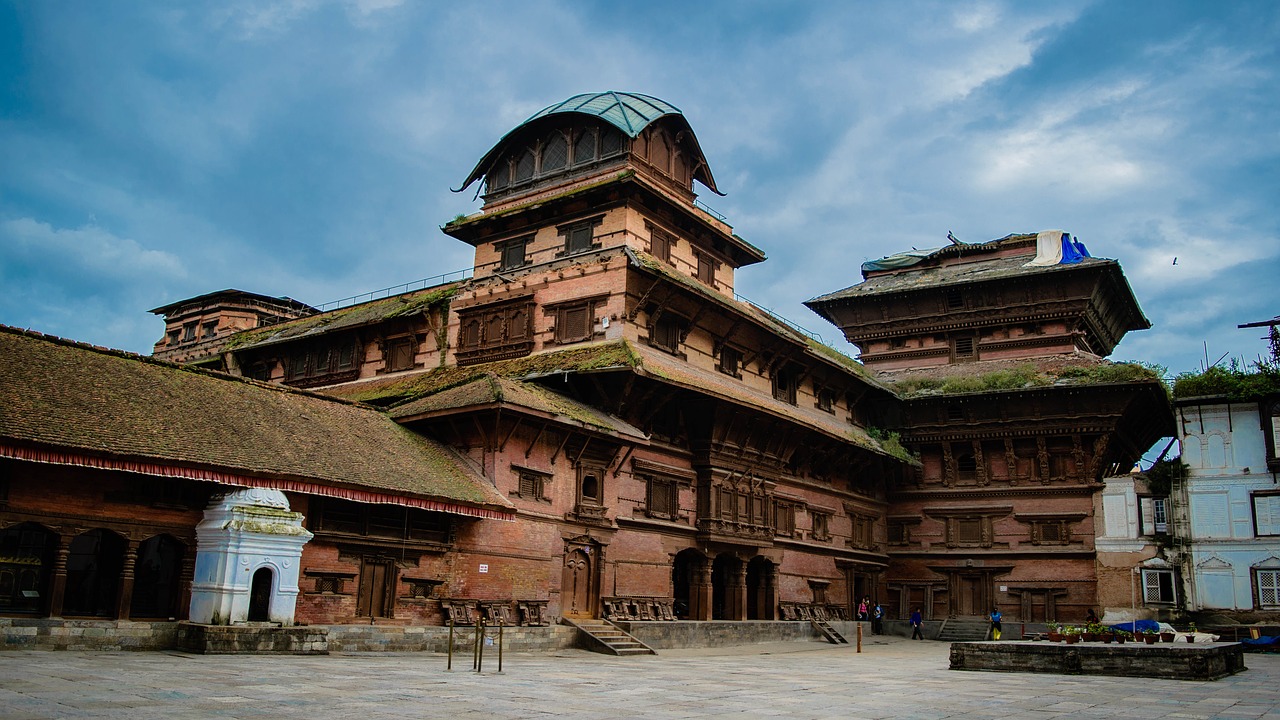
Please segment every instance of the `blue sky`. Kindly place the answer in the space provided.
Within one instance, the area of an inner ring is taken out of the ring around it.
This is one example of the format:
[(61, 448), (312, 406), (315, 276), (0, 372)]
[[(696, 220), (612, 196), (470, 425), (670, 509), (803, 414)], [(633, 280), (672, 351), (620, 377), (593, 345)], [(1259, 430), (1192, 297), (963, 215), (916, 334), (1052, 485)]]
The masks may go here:
[(1099, 256), (1119, 258), (1154, 329), (1130, 334), (1114, 355), (1188, 371), (1223, 354), (1252, 360), (1265, 350), (1261, 332), (1235, 326), (1280, 315), (1276, 286), (1280, 279), (1280, 2), (1012, 2), (435, 3), (388, 0), (176, 3), (0, 2), (0, 322), (145, 354), (163, 332), (148, 308), (229, 286), (316, 304), (469, 267), (471, 249), (438, 231), (447, 219), (479, 208), (473, 192), (450, 193), (495, 140), (536, 110), (579, 92), (623, 90), (656, 95), (684, 110), (726, 196), (701, 195), (771, 259), (739, 272), (739, 292), (835, 342), (840, 334), (800, 303), (858, 282), (860, 262), (914, 247), (939, 247), (949, 231), (969, 242), (1049, 229), (1069, 230)]

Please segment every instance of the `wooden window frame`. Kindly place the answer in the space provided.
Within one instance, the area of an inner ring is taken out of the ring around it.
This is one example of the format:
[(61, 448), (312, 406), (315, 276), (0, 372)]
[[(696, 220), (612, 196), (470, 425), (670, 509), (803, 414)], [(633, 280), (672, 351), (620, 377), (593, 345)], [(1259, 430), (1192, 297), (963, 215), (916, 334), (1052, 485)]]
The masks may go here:
[(696, 265), (694, 277), (701, 282), (713, 288), (715, 287), (715, 270), (718, 263), (712, 256), (702, 251), (695, 251)]
[(509, 494), (523, 499), (549, 503), (550, 499), (546, 492), (546, 486), (551, 482), (553, 475), (544, 472), (513, 466), (513, 471), (516, 475), (517, 482), (516, 489), (512, 490)]
[[(1138, 532), (1139, 537), (1150, 537), (1158, 535), (1165, 535), (1169, 533), (1169, 498), (1165, 496), (1139, 495), (1137, 499), (1138, 503), (1138, 521), (1139, 525)], [(1163, 507), (1164, 522), (1160, 522), (1156, 519), (1160, 513), (1156, 511)]]
[(412, 335), (408, 335), (384, 339), (383, 346), (384, 373), (399, 372), (416, 368), (415, 358), (417, 349), (415, 339)]
[[(1174, 606), (1177, 601), (1177, 579), (1173, 570), (1156, 568), (1142, 568), (1141, 572), (1143, 605)], [(1169, 598), (1164, 597), (1164, 588), (1161, 582), (1160, 577), (1168, 577)], [(1150, 592), (1154, 589), (1158, 597), (1153, 599)]]
[[(534, 236), (523, 236), (518, 238), (511, 239), (494, 243), (495, 250), (499, 253), (499, 260), (498, 267), (499, 271), (509, 271), (528, 266), (530, 263), (527, 251), (528, 247)], [(517, 263), (513, 256), (518, 252), (519, 256)]]
[(457, 347), (455, 354), (457, 365), (462, 366), (525, 356), (532, 352), (534, 345), (534, 329), (533, 316), (535, 304), (531, 295), (519, 298), (458, 310), (459, 323)]
[(832, 513), (824, 511), (810, 510), (810, 540), (817, 542), (827, 542), (831, 540), (830, 523), (832, 517)]
[(647, 224), (650, 232), (650, 255), (661, 261), (669, 264), (671, 261), (671, 250), (677, 243), (676, 237), (659, 228)]
[[(684, 357), (680, 349), (688, 330), (688, 321), (680, 315), (668, 312), (662, 312), (651, 322), (649, 330), (649, 342), (651, 346), (677, 356)], [(671, 340), (670, 345), (666, 344), (667, 339)]]
[(674, 520), (678, 519), (680, 513), (679, 494), (681, 483), (674, 479), (653, 475), (645, 476), (646, 484), (646, 492), (645, 513), (646, 517)]
[[(557, 253), (556, 257), (565, 257), (587, 253), (600, 248), (602, 244), (595, 239), (596, 228), (602, 224), (604, 215), (557, 226), (557, 234), (563, 238), (563, 248)], [(586, 243), (582, 242), (583, 233), (586, 233)]]
[(787, 367), (775, 368), (771, 378), (773, 399), (793, 405), (797, 405), (800, 380), (799, 372)]
[[(546, 315), (553, 318), (554, 326), (554, 342), (558, 344), (569, 344), (587, 341), (603, 336), (603, 332), (597, 329), (597, 311), (607, 303), (607, 295), (595, 298), (584, 299), (548, 306), (543, 310)], [(585, 313), (585, 326), (581, 328), (582, 332), (569, 332), (574, 329), (569, 321), (569, 314), (579, 311)]]
[[(1272, 491), (1250, 493), (1250, 508), (1252, 514), (1254, 537), (1271, 537), (1280, 536), (1280, 493)], [(1259, 522), (1258, 503), (1260, 499), (1271, 507), (1266, 514), (1267, 522)]]
[(738, 379), (742, 379), (742, 363), (745, 353), (737, 347), (722, 343), (717, 358), (717, 364), (716, 369), (722, 373)]
[(795, 522), (795, 514), (798, 507), (797, 503), (787, 500), (775, 499), (773, 503), (773, 522), (775, 535), (783, 537), (795, 537), (796, 533)]

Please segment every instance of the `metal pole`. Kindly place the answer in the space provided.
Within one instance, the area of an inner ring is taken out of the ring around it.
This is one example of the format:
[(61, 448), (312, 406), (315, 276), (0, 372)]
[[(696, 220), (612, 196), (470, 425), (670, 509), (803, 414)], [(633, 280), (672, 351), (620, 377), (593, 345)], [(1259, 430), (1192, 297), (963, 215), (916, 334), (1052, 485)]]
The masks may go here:
[(862, 622), (857, 623), (856, 640), (856, 652), (861, 654), (862, 650), (863, 630)]
[(473, 629), (473, 670), (477, 669), (479, 653), (481, 630), (480, 619), (477, 615), (475, 627)]
[(482, 672), (485, 635), (485, 622), (483, 617), (481, 617), (479, 625), (479, 631), (478, 635), (479, 639), (478, 652), (478, 657), (476, 669), (478, 673)]
[(498, 672), (502, 673), (503, 655), (503, 637), (505, 624), (501, 617), (499, 618), (498, 633)]
[(450, 612), (450, 616), (448, 642), (447, 657), (448, 655), (447, 666), (447, 670), (451, 671), (452, 663), (454, 639), (454, 632), (455, 620), (452, 612)]

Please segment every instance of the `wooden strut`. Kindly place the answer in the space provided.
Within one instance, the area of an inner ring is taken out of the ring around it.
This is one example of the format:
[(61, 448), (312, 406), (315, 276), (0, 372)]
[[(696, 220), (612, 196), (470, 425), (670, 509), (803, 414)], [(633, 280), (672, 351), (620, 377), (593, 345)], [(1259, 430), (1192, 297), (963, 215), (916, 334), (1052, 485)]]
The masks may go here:
[(572, 434), (571, 432), (566, 431), (563, 438), (550, 460), (550, 464), (554, 466), (559, 455), (566, 445)]
[(590, 445), (592, 439), (590, 435), (584, 434), (584, 443), (582, 448), (572, 462), (575, 467), (577, 466)]
[(541, 439), (549, 423), (544, 422), (539, 428), (538, 432), (530, 443), (525, 453), (526, 460), (530, 457), (533, 450)]
[(503, 439), (498, 448), (499, 453), (500, 452), (504, 451), (507, 444), (515, 433), (522, 425), (523, 417), (518, 415), (511, 429)]
[(626, 451), (619, 461), (618, 454), (622, 452), (622, 447), (620, 446), (615, 454), (614, 460), (618, 460), (616, 466), (613, 466), (612, 475), (616, 478), (621, 471), (621, 469), (632, 454), (635, 447), (636, 446), (628, 444), (626, 447)]

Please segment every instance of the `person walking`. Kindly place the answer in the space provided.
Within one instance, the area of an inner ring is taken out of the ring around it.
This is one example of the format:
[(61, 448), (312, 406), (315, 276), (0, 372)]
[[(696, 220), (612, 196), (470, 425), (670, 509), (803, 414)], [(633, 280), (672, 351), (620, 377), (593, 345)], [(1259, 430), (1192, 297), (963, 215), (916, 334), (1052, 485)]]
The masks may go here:
[(911, 639), (923, 640), (921, 629), (922, 623), (922, 616), (919, 608), (913, 608), (910, 618), (910, 624), (913, 630), (912, 631)]
[(864, 597), (858, 605), (857, 616), (858, 621), (865, 621), (869, 619), (868, 612), (868, 598)]
[(991, 623), (991, 635), (993, 640), (1000, 640), (1002, 631), (1002, 615), (998, 609), (999, 608), (993, 608), (989, 616)]
[(876, 601), (871, 609), (872, 625), (872, 632), (874, 635), (878, 635), (882, 634), (882, 626), (883, 610), (880, 604)]

